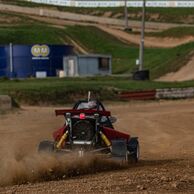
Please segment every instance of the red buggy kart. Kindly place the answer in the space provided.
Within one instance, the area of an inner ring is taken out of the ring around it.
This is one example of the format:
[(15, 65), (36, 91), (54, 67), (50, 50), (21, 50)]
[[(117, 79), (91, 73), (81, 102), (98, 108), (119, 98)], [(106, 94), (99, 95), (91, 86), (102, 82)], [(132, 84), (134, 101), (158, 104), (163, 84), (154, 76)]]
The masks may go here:
[(139, 158), (139, 143), (137, 137), (130, 137), (130, 135), (118, 131), (114, 129), (113, 124), (116, 120), (116, 118), (111, 116), (111, 112), (106, 110), (101, 102), (97, 100), (81, 100), (76, 103), (72, 109), (56, 110), (56, 115), (64, 115), (65, 119), (65, 123), (63, 127), (54, 132), (53, 135), (54, 141), (50, 141), (46, 140), (40, 142), (38, 149), (39, 152), (70, 153), (78, 153), (79, 156), (83, 156), (87, 153), (98, 154), (102, 154), (114, 159), (123, 161), (128, 162), (137, 162)]

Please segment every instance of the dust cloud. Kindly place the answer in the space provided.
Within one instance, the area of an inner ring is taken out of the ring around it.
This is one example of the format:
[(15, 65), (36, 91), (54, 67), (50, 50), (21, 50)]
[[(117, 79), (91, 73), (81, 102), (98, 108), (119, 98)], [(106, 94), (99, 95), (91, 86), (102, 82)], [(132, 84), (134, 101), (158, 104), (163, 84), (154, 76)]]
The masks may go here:
[(5, 149), (1, 150), (0, 157), (1, 157), (0, 162), (0, 186), (31, 183), (34, 182), (39, 182), (55, 180), (59, 180), (81, 175), (94, 173), (111, 170), (124, 168), (124, 165), (117, 162), (110, 160), (100, 158), (102, 157), (91, 155), (87, 155), (83, 157), (78, 157), (75, 153), (70, 155), (62, 154), (39, 154), (38, 152), (30, 153), (22, 153), (19, 149), (14, 150), (12, 146), (12, 149)]

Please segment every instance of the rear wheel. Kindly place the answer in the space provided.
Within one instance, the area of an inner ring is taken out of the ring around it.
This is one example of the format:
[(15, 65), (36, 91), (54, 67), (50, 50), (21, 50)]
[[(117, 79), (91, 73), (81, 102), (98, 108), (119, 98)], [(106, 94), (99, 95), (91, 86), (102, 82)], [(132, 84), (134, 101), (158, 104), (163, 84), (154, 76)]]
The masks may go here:
[(40, 141), (38, 148), (38, 152), (44, 153), (42, 152), (46, 153), (50, 153), (54, 152), (54, 142), (46, 140), (41, 142)]

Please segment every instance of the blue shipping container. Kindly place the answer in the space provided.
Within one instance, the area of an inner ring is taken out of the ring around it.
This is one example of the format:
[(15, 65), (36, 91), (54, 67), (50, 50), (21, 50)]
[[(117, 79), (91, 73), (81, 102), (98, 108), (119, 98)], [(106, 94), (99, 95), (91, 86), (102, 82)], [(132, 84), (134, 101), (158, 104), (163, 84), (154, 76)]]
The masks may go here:
[(36, 77), (37, 72), (43, 72), (48, 76), (56, 76), (58, 70), (62, 70), (63, 68), (63, 57), (65, 56), (72, 55), (73, 53), (73, 47), (69, 45), (55, 45), (37, 44), (35, 45), (8, 45), (0, 46), (0, 77), (9, 77), (19, 78)]

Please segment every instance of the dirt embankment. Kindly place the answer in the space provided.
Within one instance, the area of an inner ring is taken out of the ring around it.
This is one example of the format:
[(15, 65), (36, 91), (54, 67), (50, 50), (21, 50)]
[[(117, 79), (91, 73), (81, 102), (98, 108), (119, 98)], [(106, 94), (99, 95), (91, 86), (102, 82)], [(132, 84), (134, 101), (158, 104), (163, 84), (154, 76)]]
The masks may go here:
[(176, 72), (169, 73), (159, 78), (158, 81), (167, 81), (169, 82), (180, 81), (178, 82), (183, 81), (194, 80), (194, 57), (192, 57), (188, 63), (179, 70)]
[[(134, 136), (139, 136), (141, 148), (141, 159), (138, 165), (127, 167), (120, 167), (112, 163), (107, 163), (101, 160), (90, 158), (82, 160), (69, 160), (62, 158), (53, 158), (49, 156), (41, 157), (36, 154), (37, 145), (40, 140), (45, 139), (51, 139), (51, 135), (53, 130), (63, 125), (63, 118), (54, 116), (54, 108), (26, 107), (19, 111), (0, 116), (0, 127), (1, 143), (0, 154), (1, 158), (0, 163), (0, 176), (1, 184), (6, 183), (10, 184), (23, 182), (28, 184), (3, 187), (0, 187), (0, 193), (45, 193), (45, 190), (50, 193), (82, 193), (86, 192), (91, 193), (99, 193), (114, 192), (118, 193), (125, 192), (130, 192), (139, 193), (140, 191), (154, 193), (178, 193), (176, 192), (190, 193), (194, 193), (194, 152), (193, 148), (194, 144), (193, 140), (194, 136), (194, 125), (192, 120), (194, 112), (194, 100), (188, 101), (161, 102), (145, 103), (129, 103), (109, 105), (112, 114), (118, 117), (116, 128), (129, 133)], [(46, 180), (54, 180), (50, 182), (43, 182)], [(79, 174), (89, 174), (89, 175), (82, 176)], [(75, 177), (69, 180), (68, 176)], [(39, 183), (29, 183), (34, 181)], [(92, 173), (101, 172), (96, 174), (90, 174)], [(112, 170), (117, 168), (117, 171)]]
[[(187, 36), (180, 38), (173, 38), (167, 37), (163, 38), (157, 37), (153, 37), (147, 36), (149, 37), (145, 37), (145, 46), (148, 47), (168, 48), (175, 47), (194, 41), (194, 37), (192, 36)], [(140, 42), (140, 35), (130, 34), (122, 30), (109, 27), (104, 26), (100, 26), (98, 25), (97, 27), (106, 32), (110, 34), (127, 43), (139, 44)]]

